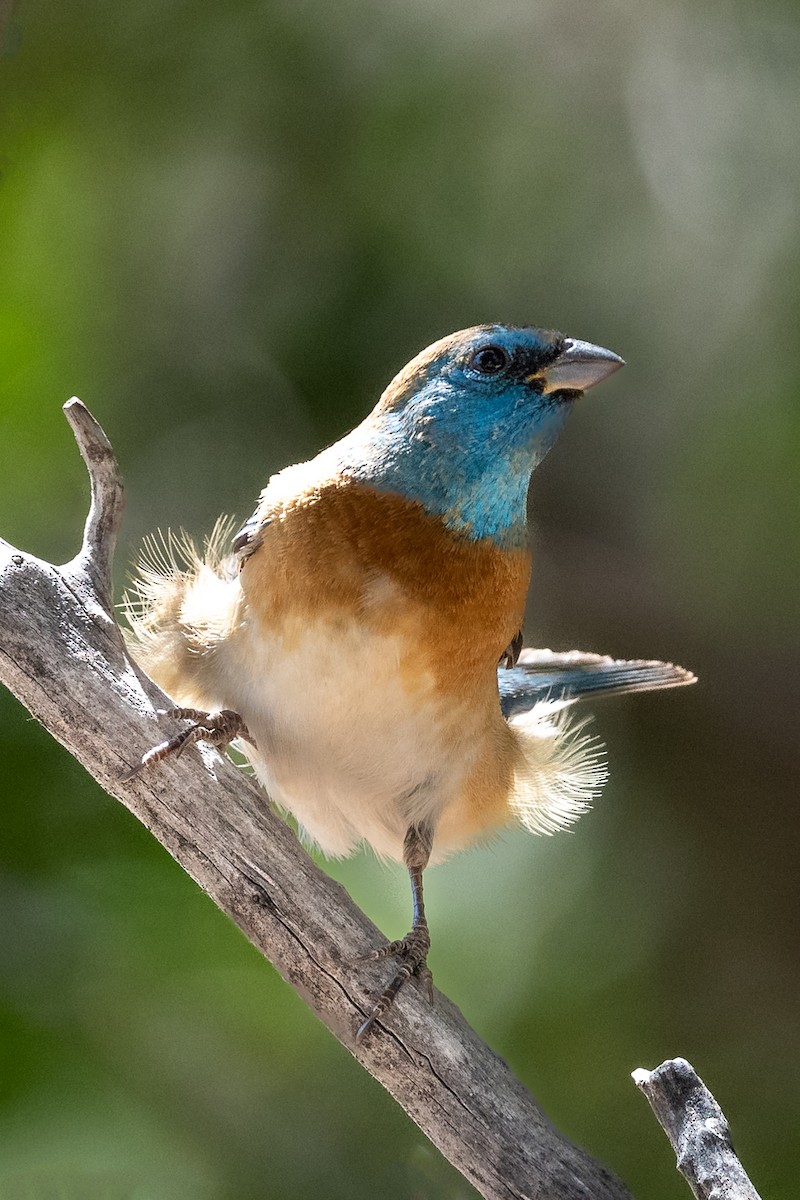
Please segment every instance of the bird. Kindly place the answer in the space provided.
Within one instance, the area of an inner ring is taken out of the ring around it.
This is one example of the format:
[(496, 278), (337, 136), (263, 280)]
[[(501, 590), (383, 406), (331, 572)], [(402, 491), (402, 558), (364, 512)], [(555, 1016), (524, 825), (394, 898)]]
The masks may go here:
[(168, 713), (191, 724), (144, 754), (127, 778), (198, 741), (241, 747), (271, 799), (296, 820), (300, 836), (335, 858), (369, 845), (378, 857), (404, 863), (412, 886), (413, 918), (409, 933), (370, 952), (368, 960), (395, 960), (389, 982), (356, 1032), (358, 1042), (386, 1018), (400, 989), (414, 976), (432, 1000), (430, 932), (424, 905), (423, 874), (428, 867), (512, 824), (548, 835), (575, 821), (599, 794), (608, 774), (601, 746), (570, 713), (583, 698), (681, 686), (694, 682), (694, 674), (672, 663), (523, 648), (523, 618), (532, 565), (527, 512), (528, 483), (583, 394), (624, 365), (623, 358), (599, 346), (533, 326), (484, 324), (442, 337), (413, 358), (389, 383), (370, 415), (310, 461), (287, 467), (270, 478), (252, 515), (239, 530), (223, 519), (200, 549), (186, 536), (168, 534), (146, 542), (127, 601), (128, 645), (135, 660), (175, 703)]

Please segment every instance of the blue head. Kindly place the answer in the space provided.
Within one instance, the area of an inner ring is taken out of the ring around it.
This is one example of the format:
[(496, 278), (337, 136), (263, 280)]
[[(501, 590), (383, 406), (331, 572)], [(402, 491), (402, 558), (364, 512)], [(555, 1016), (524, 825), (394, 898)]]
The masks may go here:
[(485, 325), (458, 332), (433, 344), (411, 361), (389, 385), (370, 417), (339, 444), (341, 470), (350, 477), (419, 502), (454, 531), (473, 538), (490, 538), (503, 545), (520, 545), (526, 541), (526, 498), (530, 476), (556, 439), (577, 396), (623, 364), (612, 352), (552, 332), (526, 327)]

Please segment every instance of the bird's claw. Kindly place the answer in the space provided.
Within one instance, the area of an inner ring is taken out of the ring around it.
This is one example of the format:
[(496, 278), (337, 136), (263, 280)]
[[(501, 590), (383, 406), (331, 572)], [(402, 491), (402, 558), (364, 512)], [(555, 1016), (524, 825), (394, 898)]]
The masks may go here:
[(403, 939), (394, 941), (357, 958), (358, 962), (378, 961), (391, 957), (398, 959), (400, 965), (394, 977), (380, 997), (371, 1012), (358, 1028), (355, 1042), (359, 1045), (374, 1026), (391, 1008), (399, 991), (413, 975), (422, 983), (428, 1003), (433, 1004), (433, 976), (427, 965), (427, 956), (430, 946), (430, 937), (427, 926), (421, 925), (411, 930)]
[(139, 763), (119, 777), (123, 783), (129, 781), (146, 768), (159, 762), (172, 755), (179, 758), (187, 746), (202, 741), (222, 749), (236, 739), (246, 740), (255, 747), (255, 742), (240, 715), (232, 710), (224, 709), (211, 713), (191, 708), (175, 707), (168, 709), (158, 709), (158, 715), (180, 720), (188, 720), (194, 722), (189, 728), (158, 744), (146, 752)]

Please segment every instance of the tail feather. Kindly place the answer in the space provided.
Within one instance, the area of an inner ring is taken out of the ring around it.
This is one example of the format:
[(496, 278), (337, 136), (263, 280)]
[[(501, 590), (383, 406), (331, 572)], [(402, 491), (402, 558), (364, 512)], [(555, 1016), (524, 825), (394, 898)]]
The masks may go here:
[(498, 675), (501, 708), (507, 720), (530, 711), (538, 702), (547, 701), (560, 707), (592, 695), (615, 695), (689, 685), (696, 681), (696, 676), (679, 666), (654, 660), (618, 660), (611, 657), (577, 651), (555, 653), (548, 650), (524, 650), (514, 668), (510, 670), (500, 669)]
[(571, 725), (565, 709), (587, 696), (610, 695), (688, 685), (696, 681), (694, 675), (683, 668), (659, 661), (623, 660), (577, 651), (557, 654), (548, 650), (523, 650), (514, 669), (497, 671), (502, 713), (516, 734), (519, 758), (510, 805), (523, 825), (534, 833), (550, 833), (577, 820), (601, 791), (607, 775), (602, 743), (584, 732), (586, 720)]

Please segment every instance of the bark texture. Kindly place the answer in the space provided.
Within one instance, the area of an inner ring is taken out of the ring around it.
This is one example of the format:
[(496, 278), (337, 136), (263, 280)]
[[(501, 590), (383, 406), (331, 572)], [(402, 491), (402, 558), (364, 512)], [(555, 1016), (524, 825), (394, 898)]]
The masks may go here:
[(761, 1200), (734, 1151), (729, 1125), (718, 1103), (688, 1062), (679, 1058), (664, 1062), (652, 1072), (640, 1068), (632, 1074), (634, 1081), (647, 1098), (659, 1122), (665, 1131), (676, 1154), (678, 1170), (684, 1175), (697, 1200)]

